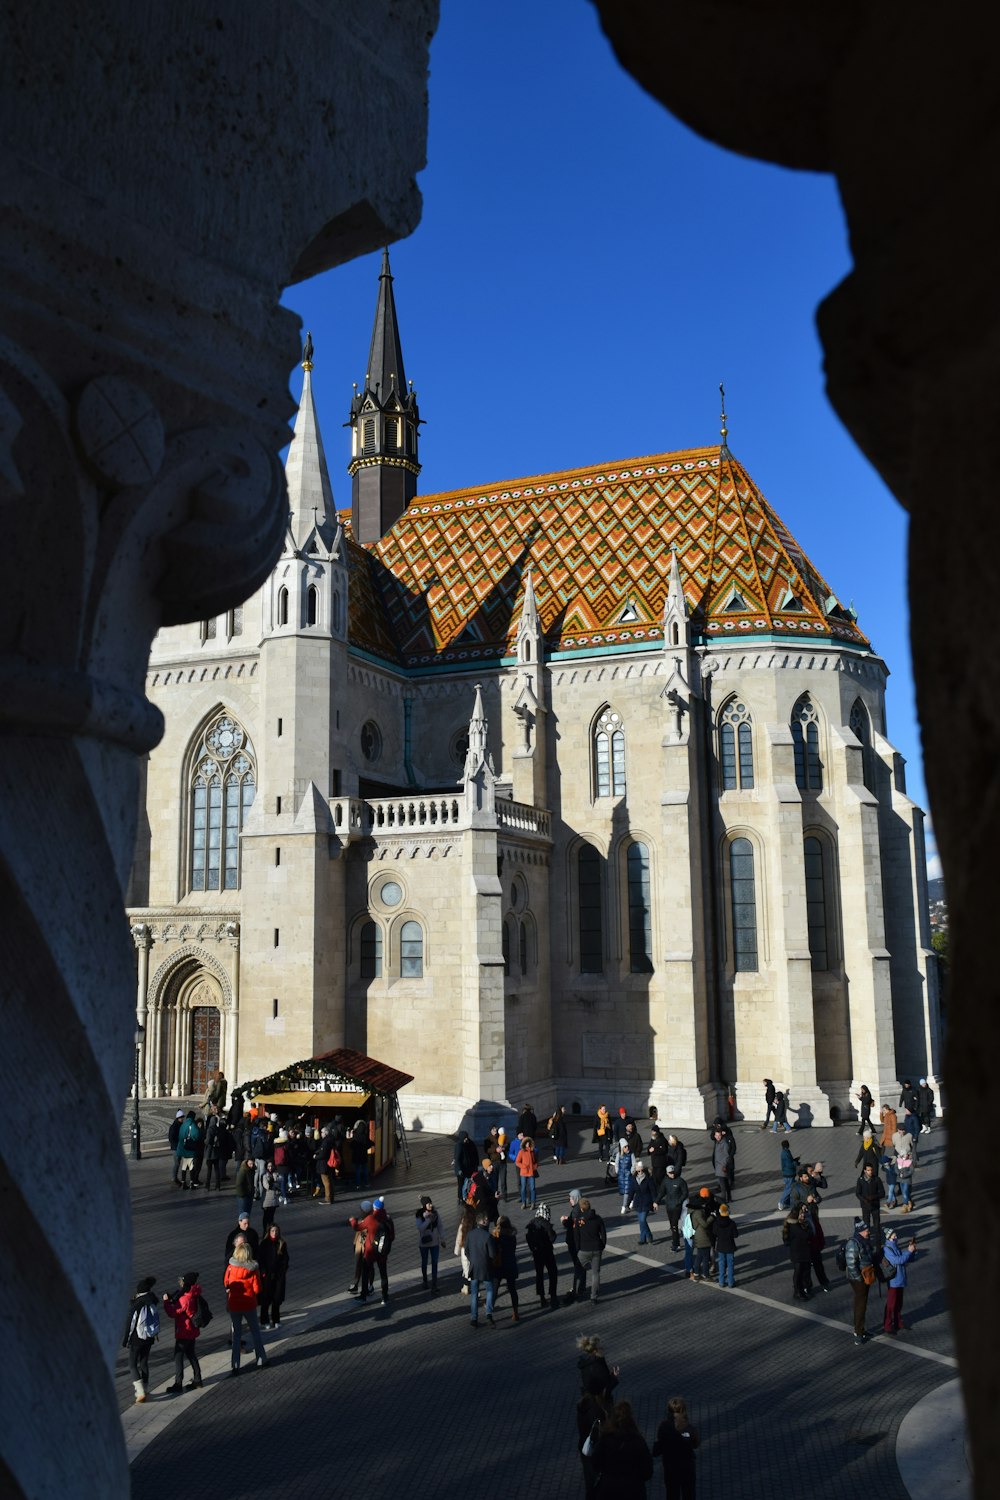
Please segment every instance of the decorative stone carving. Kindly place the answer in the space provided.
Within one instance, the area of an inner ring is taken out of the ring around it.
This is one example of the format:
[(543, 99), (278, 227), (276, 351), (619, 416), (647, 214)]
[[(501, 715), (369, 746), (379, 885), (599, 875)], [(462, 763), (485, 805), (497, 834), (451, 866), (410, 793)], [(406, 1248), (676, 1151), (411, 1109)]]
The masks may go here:
[[(0, 776), (0, 937), (9, 1109), (26, 1117), (42, 1056), (48, 1085), (69, 1112), (87, 1117), (93, 1171), (67, 1183), (55, 1139), (0, 1165), (4, 1259), (22, 1268), (9, 1289), (6, 1360), (18, 1377), (7, 1385), (1, 1468), (11, 1497), (63, 1493), (80, 1500), (117, 1500), (129, 1493), (124, 1443), (110, 1376), (131, 1267), (128, 1192), (117, 1128), (134, 1066), (135, 955), (122, 909), (135, 835), (136, 761), (160, 739), (163, 721), (142, 695), (151, 638), (160, 625), (208, 617), (240, 604), (264, 579), (279, 549), (287, 512), (279, 453), (288, 438), (288, 373), (298, 359), (298, 319), (278, 302), (282, 286), (406, 234), (420, 216), (415, 174), (423, 164), (427, 46), (436, 21), (436, 0), (371, 0), (361, 9), (245, 0), (238, 26), (207, 24), (202, 5), (109, 0), (100, 7), (98, 49), (81, 40), (81, 13), (54, 0), (0, 11)], [(50, 1345), (58, 1337), (61, 1361), (77, 1375), (52, 1443)], [(102, 1223), (100, 1241), (69, 1230), (84, 1218)]]

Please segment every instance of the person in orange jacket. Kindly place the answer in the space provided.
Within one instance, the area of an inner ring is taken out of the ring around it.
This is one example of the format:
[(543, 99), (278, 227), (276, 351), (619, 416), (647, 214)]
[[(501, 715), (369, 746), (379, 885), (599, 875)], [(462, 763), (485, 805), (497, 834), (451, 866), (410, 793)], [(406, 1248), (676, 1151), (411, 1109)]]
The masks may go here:
[(232, 1375), (238, 1375), (240, 1368), (242, 1323), (245, 1319), (253, 1341), (257, 1368), (262, 1368), (268, 1363), (260, 1329), (257, 1308), (262, 1291), (262, 1280), (259, 1267), (252, 1254), (249, 1244), (239, 1236), (224, 1274), (224, 1283), (232, 1327)]

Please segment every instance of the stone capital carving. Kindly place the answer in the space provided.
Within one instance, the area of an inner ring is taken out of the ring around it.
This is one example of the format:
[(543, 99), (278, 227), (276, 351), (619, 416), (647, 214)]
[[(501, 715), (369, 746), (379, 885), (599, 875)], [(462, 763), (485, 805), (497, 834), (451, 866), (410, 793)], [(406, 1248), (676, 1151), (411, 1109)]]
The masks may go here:
[(144, 949), (148, 950), (152, 944), (153, 938), (151, 926), (145, 923), (133, 923), (130, 930), (136, 950)]

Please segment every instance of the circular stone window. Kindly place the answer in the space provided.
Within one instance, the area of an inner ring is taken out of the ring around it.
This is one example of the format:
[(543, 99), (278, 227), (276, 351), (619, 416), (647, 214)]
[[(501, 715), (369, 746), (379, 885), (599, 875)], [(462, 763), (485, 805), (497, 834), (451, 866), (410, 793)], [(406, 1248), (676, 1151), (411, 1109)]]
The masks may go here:
[(469, 738), (467, 729), (463, 729), (454, 736), (451, 745), (451, 754), (453, 762), (459, 767), (464, 768), (469, 746)]
[(403, 896), (402, 888), (397, 881), (387, 881), (381, 886), (378, 894), (383, 905), (390, 908), (398, 906), (402, 900)]
[(382, 749), (382, 737), (378, 726), (372, 721), (367, 721), (362, 727), (360, 734), (360, 743), (363, 756), (369, 762), (374, 762), (379, 759)]

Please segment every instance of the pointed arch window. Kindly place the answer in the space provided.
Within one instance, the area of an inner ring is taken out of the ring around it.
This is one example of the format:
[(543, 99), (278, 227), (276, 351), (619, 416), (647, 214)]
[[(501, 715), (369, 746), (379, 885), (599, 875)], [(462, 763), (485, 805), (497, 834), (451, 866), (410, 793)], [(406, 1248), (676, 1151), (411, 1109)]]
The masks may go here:
[(521, 921), (519, 924), (518, 935), (519, 957), (519, 968), (522, 976), (526, 975), (528, 971), (528, 951), (527, 928), (525, 922)]
[(309, 587), (307, 595), (307, 623), (310, 627), (316, 625), (318, 614), (318, 591), (317, 586), (313, 585)]
[(627, 876), (629, 927), (630, 971), (634, 973), (649, 973), (653, 972), (652, 951), (649, 850), (644, 843), (632, 843), (627, 850)]
[(424, 944), (422, 927), (417, 921), (407, 921), (402, 926), (400, 934), (400, 969), (401, 977), (419, 978), (423, 976), (424, 956)]
[(823, 769), (819, 751), (819, 729), (818, 714), (807, 693), (799, 699), (793, 708), (791, 719), (796, 784), (800, 790), (820, 792), (823, 788)]
[(625, 737), (620, 715), (607, 707), (598, 719), (594, 740), (594, 763), (596, 794), (600, 797), (625, 795), (626, 789)]
[(850, 713), (849, 726), (862, 748), (862, 769), (864, 786), (869, 790), (875, 793), (874, 754), (872, 745), (871, 726), (869, 714), (861, 698), (855, 700)]
[(374, 921), (369, 921), (363, 924), (360, 934), (360, 973), (362, 978), (377, 978), (382, 976), (382, 930), (380, 924)]
[(754, 775), (752, 729), (751, 717), (744, 703), (734, 697), (724, 707), (720, 716), (719, 741), (719, 755), (723, 790), (750, 789), (754, 788)]
[(602, 875), (602, 858), (598, 850), (592, 845), (585, 843), (580, 846), (577, 863), (580, 973), (603, 973)]
[(502, 952), (504, 972), (504, 977), (510, 977), (511, 973), (511, 939), (510, 926), (509, 922), (505, 920), (502, 929)]
[(245, 732), (235, 719), (223, 711), (213, 720), (201, 739), (190, 788), (190, 889), (194, 891), (235, 890), (240, 886), (239, 838), (243, 825), (254, 799), (256, 772), (253, 748)]
[(808, 939), (812, 970), (817, 973), (829, 969), (829, 948), (827, 918), (826, 887), (823, 842), (814, 835), (804, 839), (804, 852)]
[(753, 846), (748, 838), (736, 838), (731, 842), (729, 851), (733, 936), (734, 969), (738, 972), (755, 972), (758, 968), (757, 926), (754, 859)]
[(284, 626), (288, 624), (289, 616), (289, 596), (287, 588), (281, 587), (278, 594), (277, 621), (279, 626)]

